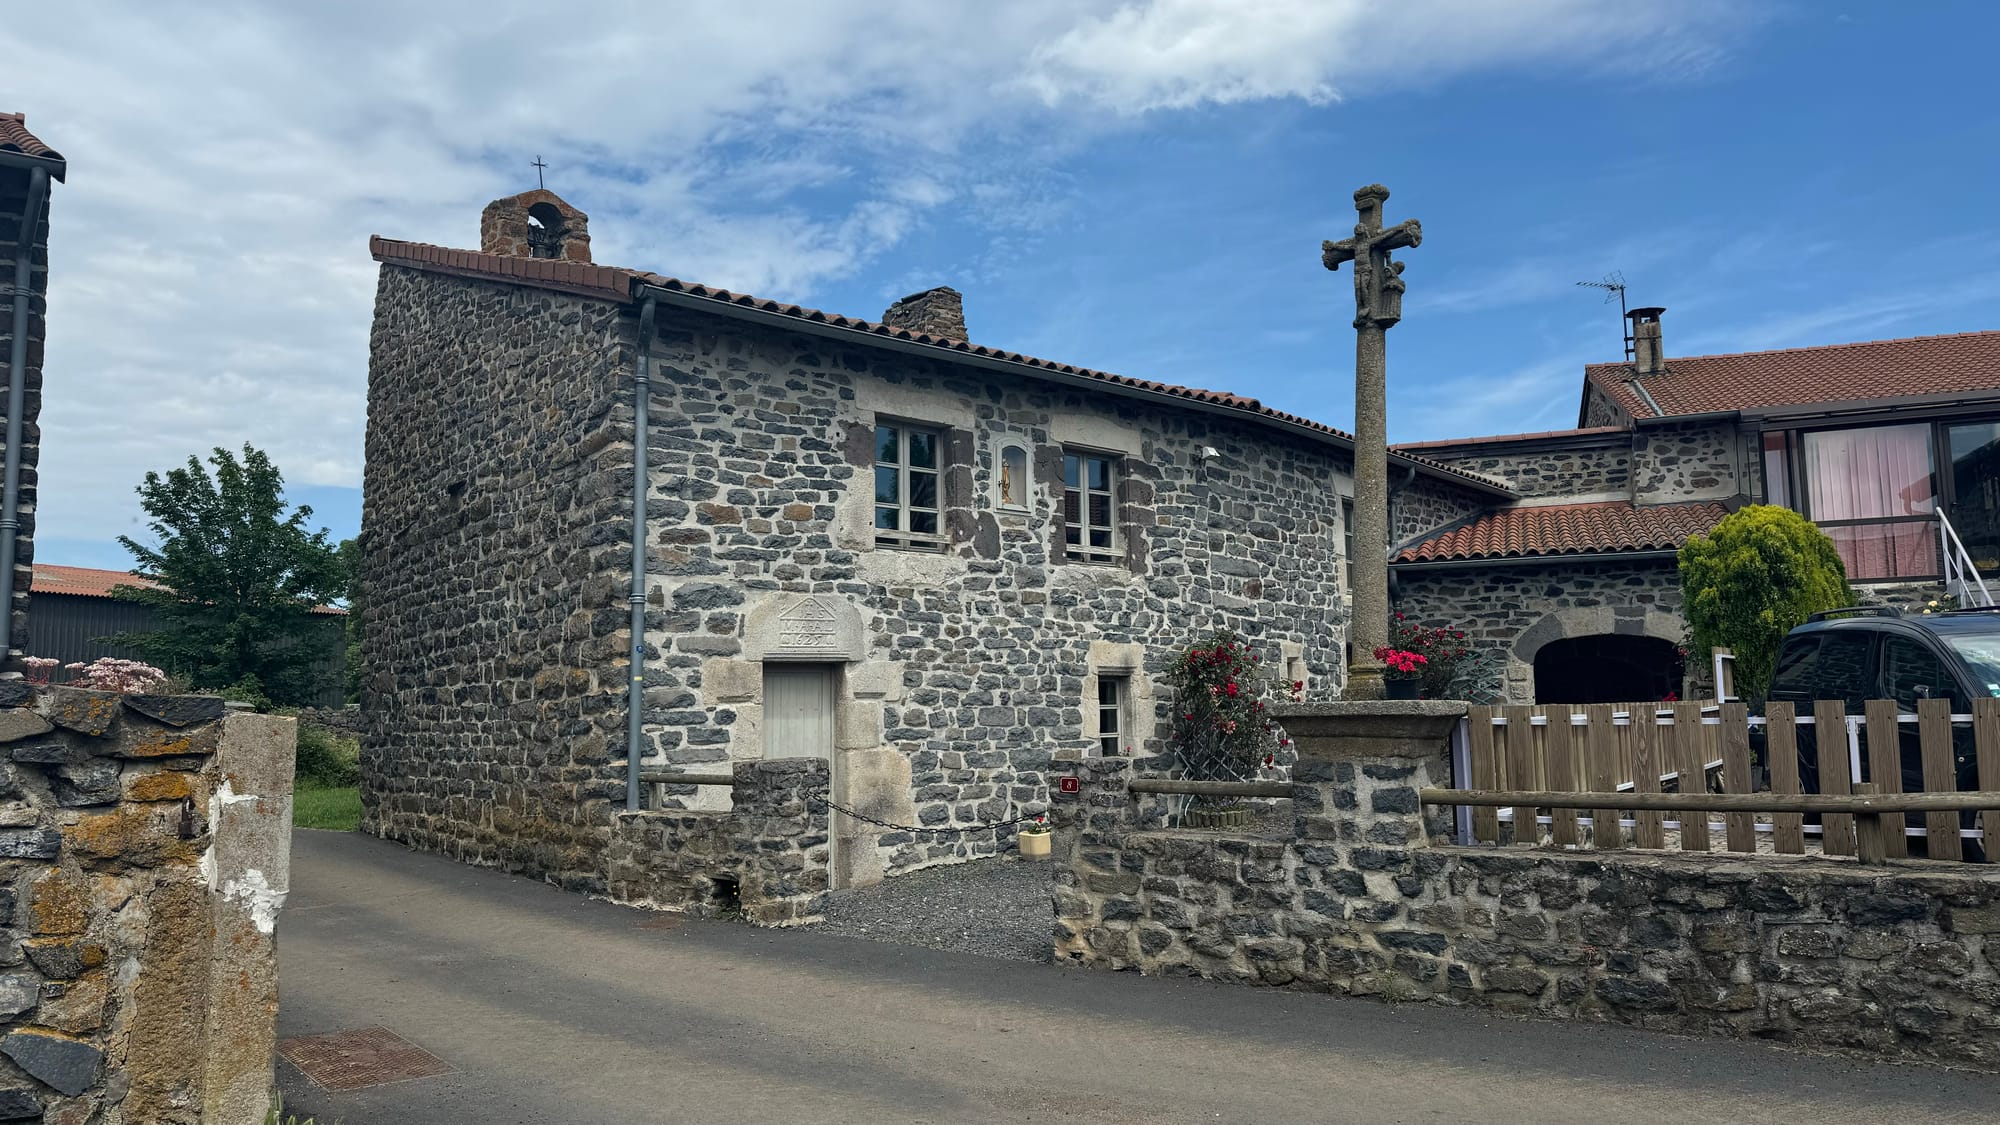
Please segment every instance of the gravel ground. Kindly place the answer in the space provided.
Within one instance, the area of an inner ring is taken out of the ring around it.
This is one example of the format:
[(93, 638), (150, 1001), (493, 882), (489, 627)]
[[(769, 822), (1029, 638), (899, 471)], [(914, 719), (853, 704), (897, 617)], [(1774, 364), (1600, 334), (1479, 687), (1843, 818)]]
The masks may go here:
[(889, 879), (870, 887), (832, 892), (825, 911), (826, 921), (811, 927), (819, 932), (1030, 962), (1048, 962), (1052, 947), (1051, 862), (1007, 856), (927, 869)]

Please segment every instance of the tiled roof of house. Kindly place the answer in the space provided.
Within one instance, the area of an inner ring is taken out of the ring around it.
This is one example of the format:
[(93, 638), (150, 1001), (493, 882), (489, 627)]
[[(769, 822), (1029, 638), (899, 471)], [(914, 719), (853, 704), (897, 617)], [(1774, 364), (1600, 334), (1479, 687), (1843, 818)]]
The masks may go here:
[(1479, 436), (1465, 438), (1432, 440), (1391, 444), (1390, 449), (1400, 451), (1435, 451), (1507, 443), (1616, 434), (1628, 432), (1624, 426), (1598, 426), (1563, 430)]
[(1725, 505), (1714, 500), (1641, 507), (1621, 501), (1506, 508), (1480, 517), (1470, 523), (1431, 536), (1399, 552), (1393, 561), (1400, 563), (1490, 559), (1500, 560), (1625, 551), (1679, 549), (1692, 535), (1709, 530), (1728, 513)]
[(1638, 392), (1628, 363), (1587, 364), (1585, 378), (1637, 419), (1979, 391), (2000, 391), (2000, 330), (1768, 351), (1667, 359), (1665, 373), (1637, 378)]
[(22, 155), (60, 162), (65, 158), (26, 129), (25, 114), (0, 112), (0, 151), (16, 152)]
[[(1353, 435), (1302, 417), (1264, 407), (1258, 400), (1232, 394), (1143, 380), (1052, 361), (954, 339), (733, 292), (647, 272), (592, 264), (516, 257), (392, 240), (375, 236), (370, 239), (371, 254), (379, 262), (489, 280), (507, 281), (618, 301), (632, 300), (638, 285), (649, 285), (726, 305), (938, 348), (944, 351), (997, 360), (1203, 404), (1233, 408), (1352, 444)], [(1417, 455), (1392, 452), (1393, 458), (1490, 491), (1512, 492), (1506, 482)]]
[[(130, 572), (34, 563), (30, 593), (69, 595), (83, 597), (110, 598), (114, 588), (121, 585), (149, 589), (161, 588), (159, 583)], [(311, 612), (324, 615), (345, 615), (347, 611), (335, 606), (318, 606)]]

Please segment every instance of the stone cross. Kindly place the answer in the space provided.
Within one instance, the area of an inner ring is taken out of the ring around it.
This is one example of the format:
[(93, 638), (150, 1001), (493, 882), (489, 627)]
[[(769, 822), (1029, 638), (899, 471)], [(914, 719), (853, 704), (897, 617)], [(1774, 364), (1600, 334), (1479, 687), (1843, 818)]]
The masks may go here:
[(1346, 693), (1349, 699), (1376, 699), (1384, 695), (1383, 666), (1372, 653), (1388, 643), (1388, 517), (1385, 371), (1385, 331), (1401, 319), (1403, 264), (1391, 260), (1391, 251), (1419, 246), (1422, 237), (1420, 223), (1409, 219), (1385, 230), (1381, 212), (1390, 192), (1380, 184), (1359, 188), (1353, 196), (1359, 217), (1351, 239), (1323, 242), (1323, 264), (1329, 271), (1353, 262), (1356, 311), (1353, 323), (1357, 333), (1355, 380), (1354, 558), (1349, 561), (1354, 610), (1348, 635), (1352, 648)]

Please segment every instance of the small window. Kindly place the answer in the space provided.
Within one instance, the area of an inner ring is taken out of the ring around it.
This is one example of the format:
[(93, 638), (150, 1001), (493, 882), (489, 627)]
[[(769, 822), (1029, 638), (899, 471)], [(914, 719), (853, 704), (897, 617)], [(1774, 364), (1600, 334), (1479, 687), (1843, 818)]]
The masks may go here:
[(1939, 657), (1915, 640), (1892, 636), (1883, 639), (1880, 661), (1880, 689), (1884, 697), (1895, 700), (1903, 711), (1914, 711), (1918, 700), (1930, 698), (1954, 698), (1958, 707), (1970, 706), (1955, 698), (1961, 694), (1955, 689), (1954, 677)]
[(1023, 446), (1011, 443), (1000, 447), (995, 484), (997, 506), (1004, 510), (1027, 511), (1027, 451)]
[(945, 545), (940, 530), (941, 486), (939, 449), (942, 441), (938, 432), (904, 425), (884, 423), (876, 426), (875, 521), (877, 547), (937, 551)]
[(1064, 532), (1069, 556), (1086, 562), (1118, 563), (1124, 560), (1117, 540), (1115, 498), (1117, 483), (1118, 458), (1111, 455), (1084, 453), (1066, 453), (1064, 457)]
[(1351, 564), (1354, 557), (1354, 501), (1350, 498), (1341, 498), (1340, 505), (1343, 528), (1343, 558)]
[(1098, 678), (1098, 738), (1100, 753), (1104, 756), (1120, 756), (1125, 750), (1123, 740), (1127, 734), (1124, 707), (1127, 691), (1127, 680), (1123, 677), (1100, 674)]

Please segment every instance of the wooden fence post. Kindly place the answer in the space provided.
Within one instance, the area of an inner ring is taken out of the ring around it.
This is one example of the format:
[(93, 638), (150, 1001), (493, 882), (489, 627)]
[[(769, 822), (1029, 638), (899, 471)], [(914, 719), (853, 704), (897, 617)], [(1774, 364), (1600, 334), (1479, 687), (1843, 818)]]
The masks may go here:
[[(1864, 865), (1881, 865), (1886, 863), (1887, 851), (1886, 827), (1883, 813), (1869, 812), (1856, 815), (1857, 853), (1859, 862)], [(1868, 796), (1876, 793), (1879, 787), (1873, 782), (1852, 784), (1852, 793), (1857, 796)], [(1901, 815), (1897, 813), (1897, 821), (1900, 828)]]

